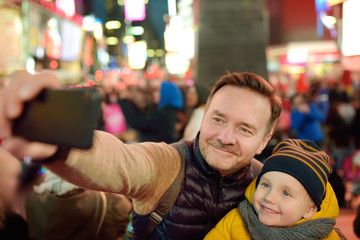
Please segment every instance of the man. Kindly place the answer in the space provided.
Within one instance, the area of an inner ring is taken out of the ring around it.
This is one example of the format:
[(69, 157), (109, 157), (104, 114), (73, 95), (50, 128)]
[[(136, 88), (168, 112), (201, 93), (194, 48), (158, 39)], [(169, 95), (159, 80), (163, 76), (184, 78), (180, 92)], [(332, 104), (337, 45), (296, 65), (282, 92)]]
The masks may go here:
[[(252, 73), (229, 73), (221, 78), (214, 87), (209, 97), (203, 121), (197, 138), (183, 144), (186, 148), (186, 169), (180, 192), (174, 205), (164, 217), (162, 223), (154, 231), (151, 239), (202, 239), (211, 228), (228, 212), (244, 199), (244, 191), (253, 178), (250, 169), (250, 164), (255, 154), (260, 154), (271, 137), (274, 126), (281, 112), (282, 103), (274, 88), (264, 79)], [(92, 148), (87, 151), (76, 149), (63, 149), (56, 146), (28, 142), (11, 136), (11, 125), (13, 120), (21, 114), (24, 102), (30, 100), (46, 87), (60, 87), (55, 77), (45, 73), (32, 76), (25, 72), (17, 72), (12, 75), (11, 85), (0, 93), (0, 138), (7, 138), (3, 146), (20, 157), (28, 155), (36, 159), (49, 159), (55, 160), (45, 166), (65, 179), (82, 187), (124, 194), (133, 198), (134, 208), (134, 217), (133, 222), (136, 239), (140, 236), (148, 222), (149, 215), (156, 207), (160, 199), (179, 173), (181, 164), (179, 152), (171, 146), (164, 143), (146, 143), (126, 145), (111, 135), (103, 132), (95, 132)]]

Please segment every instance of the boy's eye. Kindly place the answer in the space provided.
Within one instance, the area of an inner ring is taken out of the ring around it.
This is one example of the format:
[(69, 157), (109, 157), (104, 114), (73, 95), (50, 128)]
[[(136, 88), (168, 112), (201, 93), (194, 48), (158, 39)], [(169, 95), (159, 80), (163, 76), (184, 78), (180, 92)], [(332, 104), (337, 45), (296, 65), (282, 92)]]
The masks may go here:
[(262, 183), (262, 186), (265, 188), (269, 188), (270, 187), (269, 184), (265, 183)]
[(291, 194), (287, 191), (283, 191), (283, 195), (286, 196), (291, 197)]

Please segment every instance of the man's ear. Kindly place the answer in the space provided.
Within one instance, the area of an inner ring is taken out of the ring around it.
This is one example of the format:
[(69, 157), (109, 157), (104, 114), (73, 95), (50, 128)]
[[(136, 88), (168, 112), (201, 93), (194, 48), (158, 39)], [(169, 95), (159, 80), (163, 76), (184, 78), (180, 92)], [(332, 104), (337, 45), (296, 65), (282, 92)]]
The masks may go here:
[(306, 212), (303, 216), (304, 219), (309, 219), (314, 216), (317, 211), (317, 206), (313, 203)]
[(264, 149), (268, 143), (271, 138), (273, 134), (273, 129), (271, 129), (271, 131), (265, 135), (260, 146), (257, 151), (256, 154), (261, 154)]

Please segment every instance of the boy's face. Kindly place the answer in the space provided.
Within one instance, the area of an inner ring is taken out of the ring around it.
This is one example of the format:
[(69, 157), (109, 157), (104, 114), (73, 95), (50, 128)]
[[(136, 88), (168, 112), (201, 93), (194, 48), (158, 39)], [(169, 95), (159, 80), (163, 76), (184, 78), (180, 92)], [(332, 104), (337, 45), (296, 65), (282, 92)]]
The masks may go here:
[(312, 217), (316, 212), (317, 208), (300, 182), (292, 176), (282, 172), (272, 171), (266, 173), (261, 177), (253, 198), (254, 204), (254, 208), (258, 215), (260, 221), (264, 224), (270, 226), (289, 226), (294, 224), (303, 218), (308, 219)]

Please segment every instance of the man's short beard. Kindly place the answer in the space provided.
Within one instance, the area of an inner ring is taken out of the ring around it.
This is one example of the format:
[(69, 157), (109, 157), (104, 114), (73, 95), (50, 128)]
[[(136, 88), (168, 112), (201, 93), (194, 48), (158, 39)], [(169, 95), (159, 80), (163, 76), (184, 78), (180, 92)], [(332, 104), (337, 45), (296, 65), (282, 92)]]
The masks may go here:
[(239, 169), (243, 167), (237, 167), (237, 163), (240, 163), (237, 161), (233, 164), (225, 169), (220, 167), (216, 163), (216, 161), (212, 161), (215, 159), (210, 159), (208, 156), (210, 151), (209, 150), (210, 147), (215, 148), (223, 149), (231, 152), (235, 155), (233, 156), (237, 158), (241, 157), (233, 152), (236, 152), (232, 149), (224, 145), (219, 141), (214, 140), (216, 141), (214, 141), (210, 143), (209, 141), (205, 142), (204, 147), (203, 144), (199, 144), (200, 150), (201, 153), (206, 163), (213, 169), (217, 171), (223, 175), (225, 173), (227, 176), (226, 172), (230, 174), (237, 171)]

